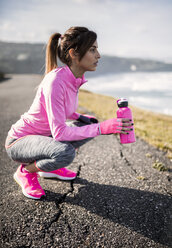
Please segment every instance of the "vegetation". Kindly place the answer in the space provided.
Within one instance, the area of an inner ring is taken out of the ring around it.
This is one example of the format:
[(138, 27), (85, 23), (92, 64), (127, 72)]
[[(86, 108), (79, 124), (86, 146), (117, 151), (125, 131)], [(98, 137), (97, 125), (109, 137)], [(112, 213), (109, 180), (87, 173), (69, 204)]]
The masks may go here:
[(167, 171), (168, 170), (164, 165), (163, 163), (159, 162), (159, 160), (157, 160), (153, 163), (152, 167), (158, 170), (159, 171)]
[[(159, 114), (144, 110), (131, 106), (130, 106), (133, 112), (134, 121), (135, 125), (135, 131), (136, 135), (148, 142), (150, 144), (166, 152), (168, 157), (172, 159), (172, 117), (167, 115)], [(80, 90), (79, 97), (79, 106), (84, 109), (85, 108), (91, 112), (95, 113), (95, 114), (99, 120), (104, 120), (109, 118), (113, 118), (116, 114), (117, 109), (116, 100), (112, 97), (99, 94), (92, 93), (88, 91), (84, 90)]]

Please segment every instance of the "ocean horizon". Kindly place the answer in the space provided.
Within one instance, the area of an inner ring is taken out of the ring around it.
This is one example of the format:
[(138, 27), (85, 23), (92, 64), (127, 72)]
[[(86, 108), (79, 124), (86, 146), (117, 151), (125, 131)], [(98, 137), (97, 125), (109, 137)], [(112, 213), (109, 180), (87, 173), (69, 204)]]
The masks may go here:
[(108, 74), (89, 78), (87, 83), (82, 86), (82, 89), (88, 90), (93, 92), (111, 96), (115, 98), (128, 98), (129, 104), (143, 109), (152, 111), (157, 113), (164, 114), (172, 116), (172, 72), (136, 72), (133, 73)]

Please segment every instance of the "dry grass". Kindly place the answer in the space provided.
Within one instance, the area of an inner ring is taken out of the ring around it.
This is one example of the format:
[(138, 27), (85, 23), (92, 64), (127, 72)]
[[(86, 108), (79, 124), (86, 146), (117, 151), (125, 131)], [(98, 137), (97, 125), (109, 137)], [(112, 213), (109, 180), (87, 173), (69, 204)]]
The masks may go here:
[[(134, 121), (135, 125), (135, 129), (136, 135), (140, 137), (152, 145), (157, 147), (167, 152), (167, 156), (172, 159), (172, 117), (166, 115), (160, 114), (156, 114), (152, 112), (144, 110), (131, 106), (130, 106), (133, 112)], [(116, 112), (117, 108), (116, 101), (113, 97), (106, 96), (99, 94), (92, 93), (88, 91), (84, 90), (80, 90), (79, 97), (79, 106), (85, 108), (91, 112), (95, 113), (95, 114), (99, 120), (104, 120), (110, 118), (116, 117)]]

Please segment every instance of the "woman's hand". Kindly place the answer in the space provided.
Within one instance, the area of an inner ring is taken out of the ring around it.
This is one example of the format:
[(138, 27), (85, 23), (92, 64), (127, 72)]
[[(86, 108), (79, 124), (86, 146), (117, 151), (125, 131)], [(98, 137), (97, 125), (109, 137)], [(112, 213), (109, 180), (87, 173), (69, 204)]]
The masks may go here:
[(112, 118), (114, 119), (109, 119), (105, 121), (100, 123), (100, 130), (101, 134), (107, 134), (118, 133), (127, 134), (134, 129), (131, 127), (135, 124), (132, 123), (132, 120), (127, 118)]
[(89, 124), (98, 123), (98, 121), (94, 116), (86, 115), (79, 115), (81, 116), (77, 119), (80, 121), (84, 123)]

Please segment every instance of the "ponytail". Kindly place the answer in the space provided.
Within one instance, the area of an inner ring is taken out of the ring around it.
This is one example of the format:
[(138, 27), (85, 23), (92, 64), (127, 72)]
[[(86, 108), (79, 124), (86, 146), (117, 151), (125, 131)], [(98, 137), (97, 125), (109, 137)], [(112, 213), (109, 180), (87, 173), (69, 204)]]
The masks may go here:
[(61, 36), (61, 34), (60, 33), (56, 33), (52, 35), (49, 40), (46, 48), (46, 63), (45, 74), (49, 73), (49, 72), (57, 67), (57, 61), (58, 45), (59, 39)]

